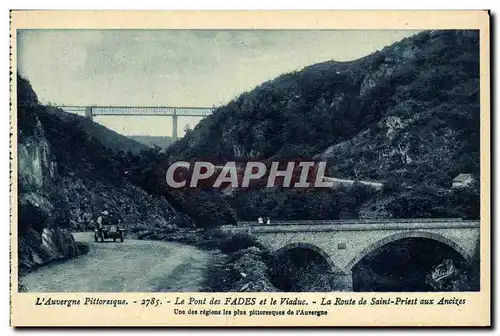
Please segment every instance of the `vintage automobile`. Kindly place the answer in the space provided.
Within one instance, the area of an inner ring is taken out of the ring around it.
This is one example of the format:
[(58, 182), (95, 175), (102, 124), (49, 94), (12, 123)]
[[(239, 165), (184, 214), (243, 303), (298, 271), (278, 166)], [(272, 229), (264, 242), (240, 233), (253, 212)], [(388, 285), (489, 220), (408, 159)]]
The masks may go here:
[(118, 238), (122, 243), (124, 241), (125, 229), (115, 224), (110, 224), (108, 225), (103, 225), (99, 228), (97, 228), (93, 231), (95, 231), (94, 237), (95, 235), (95, 242), (98, 242), (99, 238), (103, 243), (105, 239), (112, 238), (115, 243)]

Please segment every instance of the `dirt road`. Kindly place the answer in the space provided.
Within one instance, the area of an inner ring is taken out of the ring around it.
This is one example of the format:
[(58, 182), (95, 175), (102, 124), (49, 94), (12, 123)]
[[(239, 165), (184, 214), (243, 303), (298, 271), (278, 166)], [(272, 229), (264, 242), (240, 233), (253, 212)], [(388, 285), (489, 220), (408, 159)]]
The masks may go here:
[(92, 232), (74, 234), (76, 241), (87, 243), (90, 249), (87, 254), (71, 260), (43, 267), (21, 278), (22, 283), (26, 285), (30, 292), (194, 292), (202, 290), (203, 274), (208, 264), (218, 256), (214, 253), (200, 250), (194, 247), (170, 242), (150, 241), (127, 239), (122, 243), (110, 241), (102, 243), (94, 241)]

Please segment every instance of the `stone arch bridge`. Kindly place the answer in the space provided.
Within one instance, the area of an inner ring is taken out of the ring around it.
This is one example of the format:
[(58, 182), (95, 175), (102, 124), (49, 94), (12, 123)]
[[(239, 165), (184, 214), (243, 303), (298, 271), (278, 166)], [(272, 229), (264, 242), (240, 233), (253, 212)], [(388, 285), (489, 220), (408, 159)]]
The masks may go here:
[(261, 243), (275, 253), (281, 253), (296, 248), (305, 248), (318, 252), (328, 263), (335, 277), (333, 288), (344, 291), (352, 291), (352, 269), (361, 259), (382, 246), (401, 239), (412, 237), (427, 238), (446, 244), (458, 252), (467, 262), (471, 261), (478, 248), (480, 228), (479, 221), (473, 221), (457, 219), (399, 219), (395, 220), (349, 220), (327, 221), (300, 221), (276, 222), (272, 224), (264, 225), (251, 222), (239, 222), (237, 226), (225, 227), (225, 231), (247, 233), (256, 236)]

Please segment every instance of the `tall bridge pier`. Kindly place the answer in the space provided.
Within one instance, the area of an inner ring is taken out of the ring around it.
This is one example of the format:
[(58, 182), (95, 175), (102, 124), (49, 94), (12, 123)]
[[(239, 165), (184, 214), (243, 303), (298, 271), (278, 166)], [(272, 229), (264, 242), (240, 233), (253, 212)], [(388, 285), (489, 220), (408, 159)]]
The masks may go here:
[(91, 120), (93, 120), (92, 106), (91, 108), (91, 106), (87, 106), (86, 108), (85, 106), (85, 117)]
[(178, 107), (156, 106), (57, 106), (60, 108), (71, 113), (83, 114), (87, 119), (94, 120), (94, 116), (146, 116), (168, 116), (172, 117), (172, 137), (174, 141), (178, 140), (178, 117), (205, 117), (212, 114), (216, 107)]
[(172, 129), (172, 135), (173, 141), (177, 141), (178, 139), (178, 121), (177, 116), (176, 109), (174, 108), (172, 116), (172, 120), (173, 124)]

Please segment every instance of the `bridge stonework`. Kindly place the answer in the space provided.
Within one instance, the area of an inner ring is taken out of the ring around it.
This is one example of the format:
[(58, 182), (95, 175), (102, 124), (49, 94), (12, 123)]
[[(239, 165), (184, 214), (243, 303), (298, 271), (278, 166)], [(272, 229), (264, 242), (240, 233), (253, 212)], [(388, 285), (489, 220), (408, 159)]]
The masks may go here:
[(411, 237), (428, 238), (446, 244), (461, 254), (466, 261), (470, 262), (479, 244), (479, 221), (445, 220), (436, 220), (432, 221), (424, 220), (408, 220), (400, 223), (396, 221), (376, 222), (372, 223), (365, 221), (360, 224), (355, 222), (349, 223), (332, 221), (331, 224), (326, 223), (305, 225), (289, 223), (268, 226), (258, 225), (234, 227), (231, 231), (246, 232), (256, 236), (261, 243), (272, 251), (277, 254), (296, 248), (305, 248), (316, 251), (327, 261), (330, 266), (334, 281), (332, 288), (341, 291), (352, 291), (352, 269), (362, 258), (384, 245), (402, 239)]

